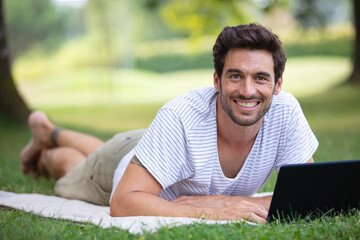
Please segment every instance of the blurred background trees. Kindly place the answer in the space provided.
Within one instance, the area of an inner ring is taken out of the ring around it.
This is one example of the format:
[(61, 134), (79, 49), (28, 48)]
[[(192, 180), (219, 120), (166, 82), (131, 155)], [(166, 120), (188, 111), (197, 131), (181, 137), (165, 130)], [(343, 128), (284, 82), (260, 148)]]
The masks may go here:
[(4, 18), (3, 13), (3, 4), (2, 0), (0, 0), (0, 117), (3, 118), (9, 116), (18, 122), (25, 123), (29, 112), (28, 108), (19, 94), (17, 90), (11, 74), (10, 65), (10, 52), (7, 44), (5, 26)]
[[(353, 48), (354, 44), (359, 42), (359, 31), (355, 31), (359, 26), (359, 1), (316, 0), (200, 0), (196, 1), (188, 0), (181, 1), (171, 0), (112, 0), (108, 1), (94, 0), (36, 0), (32, 1), (12, 0), (1, 0), (3, 4), (1, 11), (5, 17), (6, 35), (11, 55), (3, 55), (11, 65), (16, 84), (20, 92), (30, 107), (41, 107), (44, 99), (49, 102), (58, 102), (81, 103), (81, 99), (76, 101), (72, 100), (75, 90), (78, 95), (85, 96), (85, 90), (92, 93), (85, 98), (97, 101), (114, 101), (121, 91), (115, 90), (119, 80), (129, 85), (130, 78), (121, 74), (125, 72), (143, 71), (161, 73), (193, 69), (212, 69), (212, 57), (211, 52), (216, 36), (224, 26), (241, 24), (251, 22), (258, 22), (269, 27), (280, 36), (284, 43), (289, 57), (304, 56), (338, 56), (351, 59), (354, 55), (353, 72), (349, 81), (358, 83), (360, 78), (358, 69), (359, 63), (359, 46)], [(69, 95), (56, 95), (56, 89), (68, 89)], [(51, 82), (55, 87), (52, 93), (43, 88)], [(5, 82), (5, 75), (2, 71), (0, 83)], [(14, 102), (13, 109), (20, 109), (19, 103)], [(4, 39), (4, 27), (0, 26), (1, 32)], [(41, 92), (42, 98), (33, 92)], [(356, 24), (352, 25), (352, 19), (356, 19)]]
[(5, 0), (5, 12), (8, 37), (10, 43), (10, 49), (13, 59), (32, 49), (37, 48), (43, 51), (50, 51), (60, 45), (65, 38), (67, 19), (67, 15), (65, 11), (56, 8), (56, 7), (50, 0), (22, 1), (17, 0), (13, 1)]
[(353, 12), (354, 16), (355, 36), (353, 54), (353, 68), (352, 72), (348, 80), (348, 82), (359, 85), (360, 83), (360, 2), (357, 0), (353, 0)]

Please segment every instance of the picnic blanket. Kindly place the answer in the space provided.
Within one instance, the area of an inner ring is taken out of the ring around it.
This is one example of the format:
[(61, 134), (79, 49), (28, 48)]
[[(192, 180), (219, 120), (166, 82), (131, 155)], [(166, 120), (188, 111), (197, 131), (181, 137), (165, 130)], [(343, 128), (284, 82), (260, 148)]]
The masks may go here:
[[(110, 217), (110, 208), (107, 206), (100, 206), (88, 203), (84, 201), (63, 198), (55, 196), (50, 196), (39, 194), (28, 194), (0, 191), (0, 205), (33, 213), (44, 217), (57, 218), (74, 221), (75, 222), (88, 222), (92, 224), (97, 225), (103, 228), (116, 227), (126, 230), (134, 234), (140, 234), (144, 231), (154, 232), (159, 228), (165, 226), (171, 227), (186, 224), (191, 224), (196, 222), (210, 224), (225, 224), (230, 222), (228, 221), (214, 221), (191, 218), (175, 217), (138, 216), (134, 217)], [(270, 193), (260, 193), (256, 196), (262, 196), (272, 194)]]

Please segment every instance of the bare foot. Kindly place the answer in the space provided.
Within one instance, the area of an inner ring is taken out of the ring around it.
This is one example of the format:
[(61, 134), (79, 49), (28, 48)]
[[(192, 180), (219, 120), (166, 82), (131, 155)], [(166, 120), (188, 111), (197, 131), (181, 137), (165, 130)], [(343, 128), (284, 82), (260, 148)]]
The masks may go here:
[(30, 114), (28, 120), (28, 124), (32, 133), (32, 137), (30, 141), (21, 152), (20, 156), (21, 162), (21, 169), (24, 174), (29, 174), (35, 176), (37, 175), (38, 160), (40, 156), (41, 151), (43, 148), (47, 148), (52, 146), (51, 137), (51, 133), (55, 126), (48, 119), (45, 113), (41, 111), (35, 111)]

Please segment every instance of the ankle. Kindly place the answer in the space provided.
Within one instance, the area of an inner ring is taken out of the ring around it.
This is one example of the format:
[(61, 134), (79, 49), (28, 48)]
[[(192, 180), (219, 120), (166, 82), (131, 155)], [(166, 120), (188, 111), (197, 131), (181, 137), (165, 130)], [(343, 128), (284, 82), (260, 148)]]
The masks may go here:
[(51, 132), (50, 139), (51, 137), (51, 142), (54, 148), (55, 147), (59, 147), (58, 140), (58, 136), (60, 132), (64, 130), (63, 128), (58, 127), (54, 127)]

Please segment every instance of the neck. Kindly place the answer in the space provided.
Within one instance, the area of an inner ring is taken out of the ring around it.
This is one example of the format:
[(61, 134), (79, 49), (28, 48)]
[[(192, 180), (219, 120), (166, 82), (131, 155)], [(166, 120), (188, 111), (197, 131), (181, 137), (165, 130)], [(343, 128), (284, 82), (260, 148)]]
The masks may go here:
[(235, 123), (230, 118), (222, 108), (218, 98), (217, 105), (217, 128), (218, 136), (226, 142), (236, 144), (245, 144), (253, 142), (255, 140), (260, 128), (263, 118), (261, 118), (258, 122), (253, 125), (249, 126), (242, 126)]

